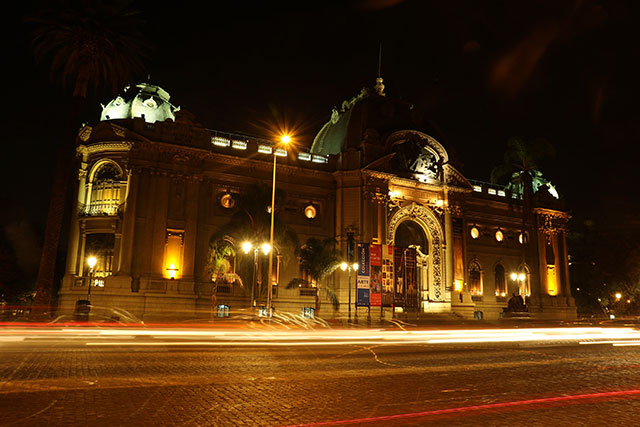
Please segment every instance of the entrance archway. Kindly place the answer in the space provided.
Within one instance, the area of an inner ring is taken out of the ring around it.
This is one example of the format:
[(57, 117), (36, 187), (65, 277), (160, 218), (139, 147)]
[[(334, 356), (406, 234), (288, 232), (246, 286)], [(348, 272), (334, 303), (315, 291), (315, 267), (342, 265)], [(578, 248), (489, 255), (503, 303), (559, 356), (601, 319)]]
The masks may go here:
[(421, 269), (422, 278), (418, 278), (422, 284), (420, 288), (422, 292), (421, 301), (445, 302), (445, 293), (443, 287), (444, 280), (442, 276), (444, 271), (443, 248), (443, 233), (439, 221), (430, 209), (414, 203), (398, 210), (390, 217), (387, 233), (387, 240), (392, 244), (399, 247), (420, 246), (419, 258), (416, 260)]

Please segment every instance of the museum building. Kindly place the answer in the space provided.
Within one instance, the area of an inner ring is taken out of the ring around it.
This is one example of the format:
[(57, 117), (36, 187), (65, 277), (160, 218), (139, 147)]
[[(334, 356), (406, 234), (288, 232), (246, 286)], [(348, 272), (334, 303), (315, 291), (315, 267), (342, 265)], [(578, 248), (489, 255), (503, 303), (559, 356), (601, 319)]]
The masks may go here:
[[(440, 142), (420, 129), (412, 105), (385, 94), (381, 78), (376, 84), (333, 110), (329, 121), (319, 130), (310, 148), (286, 147), (271, 139), (211, 130), (200, 125), (190, 113), (173, 106), (166, 90), (147, 83), (128, 87), (105, 107), (97, 124), (83, 126), (77, 137), (78, 172), (65, 275), (57, 298), (61, 311), (73, 311), (77, 301), (90, 297), (96, 314), (101, 306), (145, 320), (198, 318), (265, 305), (270, 283), (275, 312), (311, 313), (324, 318), (343, 317), (358, 304), (359, 314), (412, 317), (427, 312), (466, 318), (497, 319), (514, 313), (532, 318), (571, 319), (577, 315), (570, 289), (566, 236), (569, 217), (551, 184), (536, 188), (531, 207), (523, 212), (522, 194), (501, 186), (465, 178)], [(311, 239), (332, 240), (348, 267), (321, 277), (304, 277), (299, 250)], [(269, 249), (262, 246), (270, 235), (261, 218), (270, 218), (273, 171), (278, 193), (275, 205), (276, 229), (270, 270), (266, 267)], [(519, 295), (526, 305), (513, 310), (512, 296)], [(88, 267), (88, 258), (96, 259), (93, 268)]]

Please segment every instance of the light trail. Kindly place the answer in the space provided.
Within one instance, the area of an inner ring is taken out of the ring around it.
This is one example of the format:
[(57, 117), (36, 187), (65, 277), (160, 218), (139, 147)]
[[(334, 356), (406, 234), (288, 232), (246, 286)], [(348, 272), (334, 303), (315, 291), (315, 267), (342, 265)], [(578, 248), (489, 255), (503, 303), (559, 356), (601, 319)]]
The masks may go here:
[(67, 340), (71, 342), (80, 341), (92, 346), (107, 345), (205, 345), (209, 346), (250, 345), (292, 345), (411, 345), (482, 344), (574, 341), (579, 344), (640, 345), (640, 331), (630, 328), (604, 328), (600, 327), (586, 328), (475, 329), (461, 330), (393, 330), (371, 329), (301, 330), (290, 329), (286, 330), (254, 329), (247, 330), (227, 329), (164, 329), (120, 327), (122, 328), (0, 328), (0, 345), (21, 341), (28, 342), (40, 342), (50, 340)]
[(288, 425), (282, 427), (309, 427), (372, 423), (395, 420), (461, 413), (476, 411), (488, 411), (507, 408), (514, 408), (526, 406), (561, 404), (577, 404), (584, 400), (597, 399), (636, 398), (640, 397), (640, 390), (636, 389), (626, 390), (594, 393), (544, 398), (479, 405), (442, 409), (420, 412), (354, 419), (298, 424)]

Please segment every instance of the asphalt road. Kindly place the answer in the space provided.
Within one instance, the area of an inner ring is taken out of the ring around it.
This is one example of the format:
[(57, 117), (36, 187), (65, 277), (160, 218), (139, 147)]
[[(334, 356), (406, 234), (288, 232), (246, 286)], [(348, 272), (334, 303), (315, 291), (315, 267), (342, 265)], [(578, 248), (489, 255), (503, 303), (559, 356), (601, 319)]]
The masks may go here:
[(116, 330), (113, 334), (78, 328), (43, 331), (21, 330), (0, 330), (0, 426), (74, 426), (113, 425), (196, 426), (378, 425), (517, 426), (640, 426), (640, 351), (638, 335), (606, 337), (561, 334), (553, 337), (512, 335), (493, 334), (494, 339), (484, 339), (479, 331), (457, 331), (456, 339), (441, 331), (428, 339), (418, 334), (386, 336), (380, 331), (360, 331), (356, 334), (323, 331), (311, 336), (305, 331), (280, 331), (276, 337), (269, 331), (197, 331), (196, 335), (180, 332)]

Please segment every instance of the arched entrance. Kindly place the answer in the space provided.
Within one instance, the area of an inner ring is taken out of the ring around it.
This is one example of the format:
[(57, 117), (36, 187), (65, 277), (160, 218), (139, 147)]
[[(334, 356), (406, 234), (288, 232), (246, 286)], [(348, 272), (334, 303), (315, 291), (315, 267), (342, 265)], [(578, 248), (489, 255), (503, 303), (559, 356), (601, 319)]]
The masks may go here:
[(402, 254), (400, 258), (404, 261), (401, 270), (404, 270), (404, 276), (410, 280), (406, 282), (407, 301), (407, 307), (422, 307), (422, 301), (428, 300), (429, 286), (429, 242), (422, 226), (411, 219), (407, 219), (398, 224), (395, 232), (394, 245), (396, 249), (396, 253)]
[(445, 293), (443, 287), (444, 260), (442, 256), (443, 252), (443, 233), (439, 221), (432, 211), (426, 207), (414, 203), (398, 210), (390, 217), (387, 233), (387, 240), (396, 247), (403, 248), (414, 248), (416, 253), (416, 271), (420, 294), (421, 308), (425, 310), (429, 302), (445, 302)]

